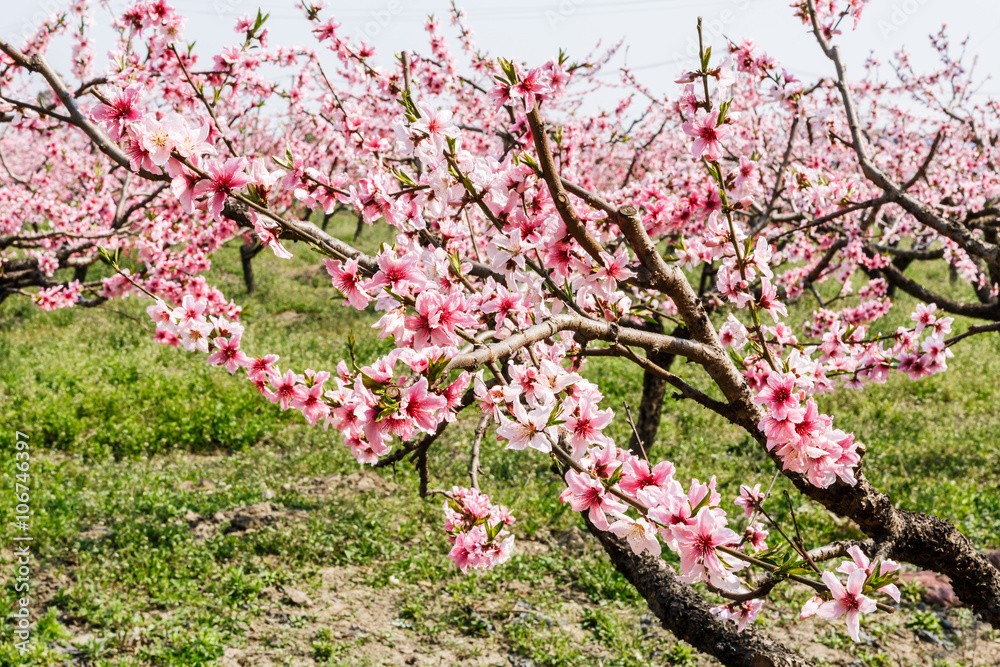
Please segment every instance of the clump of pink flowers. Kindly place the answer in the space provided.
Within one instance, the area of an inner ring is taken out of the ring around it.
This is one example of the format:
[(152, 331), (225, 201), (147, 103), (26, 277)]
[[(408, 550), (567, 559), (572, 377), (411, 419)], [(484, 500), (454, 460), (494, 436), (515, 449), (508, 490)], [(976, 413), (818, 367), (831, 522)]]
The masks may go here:
[(454, 486), (444, 503), (445, 529), (454, 546), (448, 555), (464, 574), (469, 569), (489, 569), (505, 562), (510, 558), (513, 549), (514, 537), (507, 528), (515, 521), (505, 506), (492, 504), (488, 496), (476, 490)]
[(765, 407), (767, 414), (759, 426), (767, 437), (767, 447), (780, 455), (785, 469), (804, 474), (813, 485), (822, 488), (828, 487), (838, 478), (851, 485), (857, 483), (853, 471), (861, 460), (853, 435), (832, 427), (832, 418), (819, 412), (814, 399), (806, 397), (805, 391), (797, 389), (797, 377), (793, 374), (773, 371), (767, 375), (767, 383), (754, 400)]
[[(299, 411), (310, 425), (332, 426), (344, 435), (346, 443), (359, 463), (373, 464), (390, 451), (394, 436), (404, 440), (419, 432), (433, 433), (441, 421), (455, 419), (452, 410), (457, 408), (471, 377), (463, 371), (454, 381), (432, 390), (425, 374), (447, 361), (448, 355), (438, 347), (426, 347), (421, 352), (397, 349), (369, 366), (351, 370), (342, 361), (333, 377), (330, 372), (307, 369), (301, 374), (289, 369), (282, 374), (277, 365), (278, 356), (271, 354), (253, 358), (241, 349), (244, 326), (213, 313), (207, 301), (190, 295), (184, 296), (179, 306), (171, 308), (162, 299), (146, 309), (157, 328), (156, 339), (161, 343), (203, 353), (211, 365), (224, 366), (232, 375), (241, 368), (263, 396), (282, 409)], [(396, 377), (394, 369), (398, 360), (409, 367), (413, 375)]]
[(846, 584), (842, 583), (834, 573), (827, 571), (823, 572), (822, 579), (828, 588), (828, 592), (815, 596), (806, 602), (800, 615), (800, 619), (815, 615), (825, 619), (835, 619), (845, 616), (849, 634), (854, 641), (859, 641), (860, 623), (861, 616), (876, 611), (877, 605), (871, 595), (876, 592), (885, 593), (898, 603), (901, 597), (898, 588), (894, 583), (899, 566), (891, 560), (872, 561), (855, 545), (848, 550), (851, 560), (842, 562), (837, 571), (848, 576)]
[[(727, 513), (718, 505), (722, 498), (715, 490), (715, 478), (705, 484), (694, 478), (686, 491), (674, 477), (673, 463), (664, 461), (652, 466), (637, 456), (612, 444), (591, 448), (578, 462), (581, 469), (566, 472), (567, 489), (559, 497), (578, 511), (586, 511), (596, 527), (623, 537), (636, 555), (647, 551), (655, 555), (661, 554), (661, 541), (681, 557), (681, 579), (687, 582), (705, 581), (720, 589), (734, 591), (741, 585), (735, 573), (746, 567), (746, 563), (720, 551), (719, 547), (737, 548), (741, 536), (728, 527)], [(639, 509), (639, 517), (629, 516), (629, 508)]]

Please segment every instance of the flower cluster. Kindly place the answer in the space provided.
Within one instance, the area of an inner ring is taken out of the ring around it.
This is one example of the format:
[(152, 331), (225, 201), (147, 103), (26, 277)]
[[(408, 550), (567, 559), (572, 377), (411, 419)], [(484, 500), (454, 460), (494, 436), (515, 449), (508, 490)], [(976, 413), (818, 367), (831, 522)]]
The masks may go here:
[(767, 449), (775, 451), (782, 461), (784, 469), (805, 475), (813, 485), (822, 488), (830, 486), (838, 478), (851, 485), (857, 484), (853, 471), (860, 461), (857, 444), (853, 435), (832, 427), (832, 418), (819, 412), (814, 399), (806, 396), (805, 390), (797, 389), (797, 376), (793, 373), (772, 372), (767, 375), (766, 385), (753, 400), (766, 408), (766, 415), (758, 426), (767, 437)]
[[(178, 307), (170, 308), (162, 299), (146, 309), (157, 328), (156, 338), (160, 343), (206, 353), (208, 364), (225, 367), (232, 375), (240, 368), (263, 396), (283, 410), (298, 410), (310, 425), (332, 426), (344, 435), (345, 442), (359, 462), (372, 464), (390, 451), (393, 438), (406, 440), (418, 432), (433, 432), (441, 421), (454, 419), (452, 412), (458, 406), (471, 377), (464, 372), (440, 390), (431, 390), (428, 378), (436, 379), (448, 357), (440, 348), (426, 348), (421, 352), (397, 349), (370, 365), (351, 372), (343, 361), (333, 377), (330, 372), (307, 369), (301, 374), (288, 370), (282, 374), (276, 363), (280, 357), (270, 354), (251, 358), (241, 348), (244, 327), (237, 322), (209, 313), (207, 301), (186, 294)], [(394, 365), (401, 359), (414, 375), (394, 377)]]
[(492, 504), (488, 496), (476, 490), (454, 486), (444, 503), (445, 529), (453, 545), (449, 556), (464, 574), (469, 569), (489, 569), (507, 561), (512, 553), (514, 538), (507, 528), (515, 521), (505, 506)]
[[(121, 144), (129, 160), (133, 172), (145, 171), (154, 174), (166, 173), (171, 179), (171, 191), (186, 213), (205, 207), (216, 222), (223, 223), (222, 213), (227, 198), (245, 188), (256, 200), (266, 204), (272, 188), (285, 173), (282, 169), (269, 171), (263, 158), (255, 158), (252, 163), (244, 157), (233, 157), (224, 161), (205, 158), (218, 154), (210, 140), (215, 129), (205, 122), (192, 126), (180, 114), (172, 112), (160, 118), (145, 112), (141, 103), (142, 83), (131, 83), (104, 102), (95, 105), (90, 116), (104, 125), (110, 137)], [(263, 221), (255, 210), (248, 212), (259, 239), (279, 257), (288, 259), (291, 255), (278, 240), (271, 225)]]
[[(681, 580), (689, 583), (705, 581), (722, 590), (735, 591), (742, 585), (735, 573), (743, 569), (747, 563), (720, 551), (719, 546), (734, 549), (741, 545), (741, 536), (730, 528), (726, 511), (719, 506), (721, 497), (715, 490), (715, 477), (706, 484), (693, 479), (687, 490), (674, 477), (675, 469), (672, 463), (664, 461), (652, 466), (646, 461), (609, 443), (589, 450), (578, 462), (580, 470), (572, 469), (566, 473), (567, 488), (559, 497), (577, 511), (587, 511), (590, 521), (599, 529), (608, 530), (625, 539), (635, 554), (647, 551), (658, 556), (661, 552), (661, 542), (681, 557)], [(638, 509), (640, 516), (632, 517), (627, 512), (631, 508)]]
[(32, 298), (33, 302), (44, 310), (49, 311), (75, 305), (79, 300), (82, 288), (79, 280), (75, 280), (65, 285), (58, 285), (48, 288), (39, 289)]
[(898, 588), (894, 583), (899, 566), (891, 560), (871, 561), (856, 544), (847, 551), (853, 560), (843, 561), (836, 571), (848, 576), (846, 586), (839, 580), (835, 574), (828, 571), (823, 572), (822, 577), (824, 583), (829, 588), (829, 592), (810, 598), (805, 604), (800, 615), (800, 620), (814, 615), (827, 619), (836, 619), (845, 615), (849, 634), (854, 641), (859, 641), (860, 615), (875, 612), (877, 604), (869, 595), (875, 592), (881, 592), (888, 595), (897, 603), (901, 600)]
[(737, 632), (741, 632), (745, 629), (747, 625), (755, 621), (763, 605), (763, 600), (756, 599), (740, 602), (733, 602), (716, 606), (710, 609), (710, 612), (715, 614), (722, 620), (735, 620), (737, 623)]

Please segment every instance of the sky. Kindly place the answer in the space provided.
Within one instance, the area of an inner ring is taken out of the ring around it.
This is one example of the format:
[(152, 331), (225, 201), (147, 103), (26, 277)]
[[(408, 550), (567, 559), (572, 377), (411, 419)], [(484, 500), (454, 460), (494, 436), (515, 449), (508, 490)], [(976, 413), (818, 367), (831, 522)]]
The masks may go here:
[[(672, 80), (694, 65), (697, 52), (696, 17), (703, 17), (706, 40), (720, 50), (728, 39), (751, 38), (786, 69), (807, 82), (832, 73), (832, 68), (805, 27), (793, 15), (787, 0), (510, 0), (503, 3), (468, 0), (461, 3), (480, 49), (537, 66), (556, 55), (563, 47), (574, 61), (582, 60), (599, 43), (606, 47), (623, 40), (623, 47), (612, 65), (629, 64), (638, 79), (656, 93), (676, 94), (678, 87)], [(886, 64), (894, 52), (905, 46), (918, 70), (932, 67), (936, 60), (927, 37), (947, 24), (949, 34), (956, 43), (968, 37), (967, 54), (980, 57), (975, 71), (983, 82), (980, 95), (1000, 97), (1000, 50), (992, 47), (1000, 37), (1000, 4), (995, 0), (871, 0), (857, 31), (846, 31), (838, 40), (848, 65), (848, 74), (860, 77), (862, 64), (870, 53)], [(430, 13), (440, 17), (448, 35), (448, 0), (333, 0), (327, 3), (323, 16), (334, 15), (349, 36), (362, 37), (377, 49), (376, 60), (391, 67), (395, 51), (428, 49), (423, 24)], [(172, 0), (179, 13), (188, 17), (184, 36), (210, 52), (239, 40), (231, 28), (237, 18), (260, 9), (269, 14), (271, 44), (310, 44), (309, 26), (295, 0)], [(0, 36), (16, 41), (48, 12), (65, 7), (69, 0), (1, 0)], [(67, 71), (68, 49), (62, 48), (51, 55), (57, 69)], [(96, 23), (107, 23), (107, 11), (96, 8)], [(124, 7), (126, 0), (111, 0), (112, 7)], [(96, 55), (103, 58), (98, 31)], [(615, 78), (614, 66), (604, 76)]]

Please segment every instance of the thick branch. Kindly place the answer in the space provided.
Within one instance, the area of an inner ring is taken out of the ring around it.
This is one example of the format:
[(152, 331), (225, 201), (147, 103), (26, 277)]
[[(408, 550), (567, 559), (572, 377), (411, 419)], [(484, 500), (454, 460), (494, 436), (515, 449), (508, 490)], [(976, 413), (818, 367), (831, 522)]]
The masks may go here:
[[(330, 235), (308, 220), (294, 221), (282, 219), (282, 225), (283, 229), (282, 238), (302, 241), (312, 244), (329, 253), (345, 259), (352, 259), (357, 258), (360, 267), (370, 273), (374, 273), (378, 268), (375, 258), (363, 253), (344, 242)], [(245, 227), (253, 228), (253, 223), (248, 208), (244, 204), (230, 197), (225, 203), (222, 215)]]
[(599, 265), (604, 265), (601, 256), (603, 248), (589, 232), (574, 210), (556, 169), (553, 155), (545, 131), (544, 123), (536, 106), (527, 115), (543, 176), (558, 212), (570, 234), (593, 259)]
[[(674, 397), (691, 399), (714, 412), (735, 423), (736, 417), (734, 412), (730, 406), (711, 397), (688, 384), (681, 378), (663, 368), (650, 359), (641, 357), (622, 345), (612, 345), (610, 349), (619, 355), (628, 358), (651, 375), (664, 381), (677, 389), (678, 393)], [(672, 361), (673, 355), (664, 355)], [(645, 440), (652, 445), (652, 438)], [(663, 355), (663, 350), (658, 350), (659, 354)], [(655, 428), (653, 432), (655, 437)]]
[(645, 553), (640, 556), (635, 555), (624, 541), (611, 533), (597, 529), (587, 520), (587, 527), (595, 535), (619, 572), (638, 590), (663, 627), (701, 651), (713, 656), (725, 665), (736, 667), (806, 667), (812, 664), (808, 660), (750, 626), (741, 633), (737, 633), (735, 623), (721, 621), (709, 611), (711, 605), (689, 586), (679, 581), (674, 570), (663, 560)]
[(985, 304), (961, 302), (940, 295), (931, 291), (907, 276), (897, 267), (890, 262), (879, 270), (889, 283), (906, 293), (922, 301), (935, 304), (940, 308), (948, 313), (981, 319), (992, 320), (1000, 320), (1000, 300)]
[(560, 314), (512, 335), (508, 338), (454, 357), (447, 366), (446, 371), (477, 368), (499, 360), (508, 359), (521, 349), (550, 337), (562, 331), (574, 331), (589, 339), (599, 339), (648, 349), (657, 349), (673, 354), (686, 357), (704, 364), (715, 358), (711, 350), (695, 341), (640, 330), (570, 314)]

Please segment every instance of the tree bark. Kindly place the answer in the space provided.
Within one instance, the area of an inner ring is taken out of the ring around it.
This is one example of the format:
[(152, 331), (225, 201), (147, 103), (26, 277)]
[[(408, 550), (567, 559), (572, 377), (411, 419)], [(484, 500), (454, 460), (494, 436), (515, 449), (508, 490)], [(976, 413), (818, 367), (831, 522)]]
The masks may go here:
[(711, 605), (690, 586), (679, 581), (674, 570), (666, 562), (647, 553), (637, 557), (623, 539), (594, 527), (584, 514), (588, 529), (597, 538), (619, 572), (633, 585), (646, 601), (651, 611), (660, 621), (662, 627), (700, 651), (713, 656), (728, 667), (812, 667), (812, 662), (749, 625), (741, 634), (736, 632), (736, 624), (731, 621), (722, 621), (709, 611)]
[(252, 264), (252, 260), (260, 251), (263, 246), (258, 241), (250, 245), (245, 244), (240, 246), (240, 254), (243, 276), (248, 295), (253, 294), (256, 289), (255, 281)]

